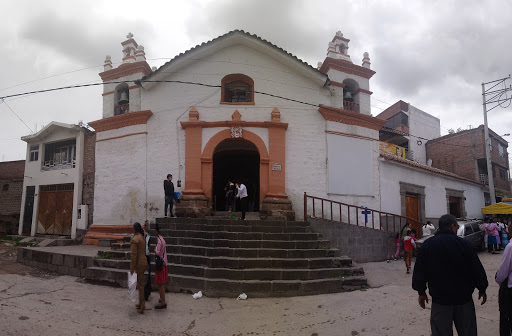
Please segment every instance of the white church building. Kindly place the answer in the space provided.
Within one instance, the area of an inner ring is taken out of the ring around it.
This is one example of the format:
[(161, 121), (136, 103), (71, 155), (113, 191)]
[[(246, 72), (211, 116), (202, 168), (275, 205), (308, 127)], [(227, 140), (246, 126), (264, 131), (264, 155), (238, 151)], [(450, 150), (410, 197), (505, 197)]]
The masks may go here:
[(163, 181), (169, 173), (173, 175), (176, 191), (181, 192), (181, 202), (176, 208), (176, 216), (201, 217), (225, 208), (224, 187), (228, 179), (243, 179), (248, 188), (250, 209), (275, 218), (302, 219), (304, 211), (304, 192), (323, 198), (403, 215), (408, 213), (406, 196), (417, 195), (416, 216), (420, 221), (439, 217), (448, 211), (442, 200), (455, 191), (464, 197), (466, 215), (476, 217), (483, 205), (481, 186), (457, 176), (380, 152), (379, 130), (388, 121), (371, 116), (371, 102), (370, 80), (374, 74), (368, 53), (357, 57), (349, 56), (349, 40), (338, 31), (329, 43), (325, 60), (315, 68), (270, 42), (246, 32), (235, 30), (184, 52), (157, 69), (147, 63), (144, 48), (129, 34), (123, 43), (123, 63), (114, 68), (110, 55), (106, 59), (101, 77), (104, 82), (102, 119), (88, 123), (96, 130), (94, 209), (94, 224), (113, 225), (127, 225), (164, 216), (164, 198)]

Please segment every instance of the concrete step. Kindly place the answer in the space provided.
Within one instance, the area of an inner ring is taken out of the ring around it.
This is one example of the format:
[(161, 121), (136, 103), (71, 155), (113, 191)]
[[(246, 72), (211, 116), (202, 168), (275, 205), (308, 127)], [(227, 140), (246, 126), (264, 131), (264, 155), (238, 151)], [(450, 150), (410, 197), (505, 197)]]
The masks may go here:
[(169, 263), (217, 268), (245, 269), (260, 268), (286, 268), (305, 269), (334, 268), (351, 266), (353, 261), (349, 258), (344, 256), (339, 257), (311, 258), (252, 258), (230, 257), (212, 257), (192, 255), (174, 254), (168, 254), (167, 257)]
[(130, 246), (130, 242), (125, 242), (123, 243), (115, 243), (111, 244), (111, 249), (114, 250), (128, 250), (129, 252)]
[(181, 254), (218, 257), (222, 256), (229, 257), (262, 258), (272, 257), (273, 258), (309, 258), (332, 257), (336, 257), (340, 255), (340, 251), (334, 248), (328, 249), (290, 249), (268, 248), (239, 248), (217, 247), (207, 247), (183, 245), (167, 245), (167, 250), (168, 254)]
[[(185, 245), (209, 247), (249, 248), (266, 248), (289, 249), (330, 249), (330, 241), (326, 240), (296, 240), (292, 241), (286, 240), (287, 241), (279, 240), (240, 240), (218, 239), (188, 238), (189, 237), (173, 237), (169, 238), (164, 238), (167, 245)], [(116, 244), (113, 244), (113, 248), (117, 249)]]
[[(288, 226), (266, 225), (230, 225), (208, 224), (173, 223), (160, 227), (160, 233), (164, 236), (168, 230), (202, 231), (215, 232), (225, 231), (230, 232), (254, 232), (277, 233), (298, 233), (313, 232), (310, 226)], [(149, 230), (152, 236), (156, 235), (155, 230)]]
[[(278, 240), (283, 241), (304, 240), (317, 240), (321, 239), (321, 234), (315, 233), (277, 233), (255, 232), (239, 232), (217, 231), (195, 231), (173, 230), (162, 230), (161, 233), (162, 237), (169, 238), (180, 238), (184, 237), (189, 238), (216, 239), (215, 240), (223, 239), (232, 240)], [(151, 243), (157, 243), (157, 238), (153, 236), (151, 239)]]
[[(290, 221), (268, 220), (245, 220), (219, 219), (212, 218), (208, 219), (202, 218), (156, 218), (156, 221), (159, 225), (160, 229), (166, 229), (168, 225), (173, 224), (179, 223), (186, 224), (198, 224), (221, 225), (233, 225), (256, 226), (305, 226), (309, 227), (311, 225), (307, 222), (301, 221)], [(154, 230), (154, 223), (149, 227)]]
[[(180, 275), (169, 275), (169, 280), (167, 285), (167, 289), (174, 292), (196, 292), (200, 290), (208, 297), (219, 297), (219, 296), (236, 298), (241, 293), (246, 293), (250, 298), (257, 297), (266, 297), (289, 296), (312, 295), (343, 292), (366, 288), (368, 285), (366, 278), (359, 275), (310, 280), (239, 280), (217, 279)], [(85, 271), (85, 280), (92, 282), (98, 282), (116, 286), (127, 287), (127, 270), (98, 267), (88, 267)]]
[(172, 275), (180, 275), (209, 278), (213, 279), (248, 280), (308, 280), (334, 278), (341, 278), (358, 275), (364, 275), (364, 271), (362, 267), (358, 266), (354, 267), (327, 268), (311, 269), (281, 269), (275, 268), (271, 269), (265, 268), (243, 269), (217, 268), (212, 268), (201, 266), (195, 266), (169, 263), (168, 266), (168, 272)]

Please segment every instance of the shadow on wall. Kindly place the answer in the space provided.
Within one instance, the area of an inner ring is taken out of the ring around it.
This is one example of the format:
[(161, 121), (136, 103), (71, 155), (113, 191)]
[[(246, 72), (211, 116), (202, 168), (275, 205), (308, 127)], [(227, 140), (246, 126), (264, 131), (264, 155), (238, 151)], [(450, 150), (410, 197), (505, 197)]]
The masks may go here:
[(332, 248), (338, 248), (342, 255), (348, 256), (355, 262), (362, 263), (367, 262), (382, 261), (391, 259), (396, 250), (396, 246), (395, 233), (358, 226), (318, 219), (312, 219), (308, 219), (314, 231), (322, 234), (323, 238), (329, 240)]

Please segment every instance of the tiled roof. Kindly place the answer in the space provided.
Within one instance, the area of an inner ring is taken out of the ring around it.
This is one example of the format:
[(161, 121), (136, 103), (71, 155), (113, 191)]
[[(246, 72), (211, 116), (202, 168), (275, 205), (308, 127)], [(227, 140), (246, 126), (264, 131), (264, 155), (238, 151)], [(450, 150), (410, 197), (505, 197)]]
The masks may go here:
[(418, 168), (434, 173), (447, 176), (481, 185), (482, 184), (475, 181), (455, 174), (447, 171), (432, 167), (422, 164), (394, 155), (382, 152), (381, 151), (380, 156), (386, 159), (395, 161), (412, 166)]
[(195, 51), (210, 44), (230, 37), (234, 35), (239, 34), (265, 43), (271, 47), (292, 58), (301, 63), (305, 66), (327, 78), (326, 74), (323, 73), (303, 60), (270, 42), (254, 34), (251, 34), (242, 30), (234, 30), (225, 34), (206, 42), (204, 42), (176, 56), (172, 59), (164, 64), (151, 74), (143, 77), (142, 80), (148, 79), (159, 72), (164, 67), (174, 62), (190, 53), (190, 52)]

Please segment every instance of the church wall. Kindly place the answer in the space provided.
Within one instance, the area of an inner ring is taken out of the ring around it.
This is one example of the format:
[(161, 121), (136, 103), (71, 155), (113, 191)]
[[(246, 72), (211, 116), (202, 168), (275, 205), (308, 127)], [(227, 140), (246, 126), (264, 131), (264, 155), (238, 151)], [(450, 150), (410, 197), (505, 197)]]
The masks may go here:
[(447, 205), (447, 189), (463, 191), (465, 199), (465, 207), (468, 218), (482, 218), (481, 209), (484, 205), (484, 200), (483, 193), (480, 186), (474, 183), (464, 181), (428, 172), (387, 161), (380, 161), (380, 181), (382, 192), (382, 202), (381, 200), (382, 211), (398, 214), (401, 214), (401, 207), (400, 182), (421, 186), (425, 188), (425, 217), (431, 219), (437, 219), (448, 212)]

